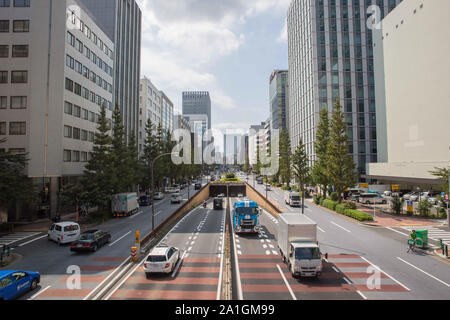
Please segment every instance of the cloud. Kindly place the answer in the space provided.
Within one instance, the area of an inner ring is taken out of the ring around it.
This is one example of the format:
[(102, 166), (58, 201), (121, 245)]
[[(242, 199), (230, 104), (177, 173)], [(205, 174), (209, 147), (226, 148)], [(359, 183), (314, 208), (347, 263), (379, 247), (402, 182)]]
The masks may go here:
[(277, 42), (284, 43), (286, 43), (288, 39), (287, 38), (287, 33), (288, 35), (287, 28), (287, 20), (285, 20), (283, 28), (277, 40)]

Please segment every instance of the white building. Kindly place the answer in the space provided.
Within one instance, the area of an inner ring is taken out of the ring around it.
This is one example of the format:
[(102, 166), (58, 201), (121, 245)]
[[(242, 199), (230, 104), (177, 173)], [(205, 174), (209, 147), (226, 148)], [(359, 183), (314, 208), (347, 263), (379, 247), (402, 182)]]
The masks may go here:
[(450, 167), (450, 127), (449, 123), (450, 85), (450, 66), (448, 62), (450, 55), (450, 40), (447, 33), (450, 28), (450, 2), (446, 0), (425, 1), (419, 0), (405, 0), (382, 21), (382, 29), (374, 33), (375, 72), (377, 103), (377, 127), (379, 163), (368, 163), (368, 177), (386, 182), (411, 184), (437, 184), (436, 178), (428, 172), (436, 168)]
[(151, 120), (154, 126), (154, 131), (155, 135), (158, 124), (162, 122), (161, 121), (162, 100), (161, 93), (151, 81), (151, 80), (146, 77), (140, 80), (139, 115), (139, 130), (138, 137), (139, 153), (143, 152), (144, 148), (145, 141), (146, 135), (145, 129), (148, 119), (152, 119)]
[(62, 0), (58, 1), (40, 0), (36, 1), (1, 1), (0, 15), (0, 137), (9, 139), (0, 148), (16, 152), (27, 152), (30, 160), (27, 170), (28, 176), (32, 178), (42, 193), (41, 201), (43, 205), (50, 205), (52, 215), (56, 215), (57, 205), (57, 193), (62, 185), (71, 177), (76, 177), (81, 175), (91, 153), (101, 105), (107, 105), (106, 117), (110, 120), (112, 115), (113, 70), (114, 44), (96, 24), (87, 10), (83, 9), (76, 0)]
[(260, 154), (265, 146), (263, 144), (265, 132), (264, 127), (265, 129), (265, 122), (263, 122), (259, 125), (254, 125), (250, 126), (250, 130), (248, 136), (248, 143), (249, 161), (250, 165), (254, 166), (257, 162), (257, 150), (259, 146)]

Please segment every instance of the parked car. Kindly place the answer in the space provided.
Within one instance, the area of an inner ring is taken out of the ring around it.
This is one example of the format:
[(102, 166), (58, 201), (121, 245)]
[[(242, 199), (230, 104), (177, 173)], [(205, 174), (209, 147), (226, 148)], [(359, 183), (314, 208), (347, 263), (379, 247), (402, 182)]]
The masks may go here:
[(50, 228), (48, 232), (47, 238), (58, 243), (58, 245), (72, 242), (78, 240), (80, 233), (80, 227), (78, 223), (72, 222), (60, 222), (58, 223), (54, 223)]
[(150, 206), (152, 204), (152, 200), (151, 196), (147, 195), (146, 195), (139, 197), (139, 205), (142, 206)]
[(420, 193), (418, 192), (411, 192), (406, 194), (402, 197), (406, 200), (408, 200), (417, 201), (419, 199)]
[(181, 203), (183, 199), (180, 193), (175, 193), (174, 194), (173, 193), (171, 197), (171, 201), (172, 205), (174, 203)]
[(149, 278), (152, 273), (171, 273), (174, 269), (177, 263), (180, 258), (180, 250), (175, 247), (170, 247), (165, 244), (161, 244), (152, 249), (152, 250), (145, 261), (143, 268), (147, 278)]
[(392, 195), (392, 191), (384, 191), (382, 196), (385, 197), (391, 197)]
[(386, 204), (387, 202), (387, 200), (377, 193), (362, 193), (360, 196), (358, 201), (361, 203), (368, 204)]
[(35, 289), (40, 282), (40, 275), (38, 272), (30, 271), (6, 270), (0, 270), (0, 300), (11, 300), (28, 291)]
[(110, 242), (111, 240), (111, 233), (100, 230), (90, 230), (82, 233), (79, 239), (71, 244), (70, 251), (86, 251), (86, 250), (95, 252), (100, 247)]
[(164, 197), (164, 193), (160, 192), (155, 192), (154, 195), (154, 199), (157, 200), (162, 200)]
[(200, 190), (202, 187), (201, 183), (196, 183), (194, 187), (195, 190)]

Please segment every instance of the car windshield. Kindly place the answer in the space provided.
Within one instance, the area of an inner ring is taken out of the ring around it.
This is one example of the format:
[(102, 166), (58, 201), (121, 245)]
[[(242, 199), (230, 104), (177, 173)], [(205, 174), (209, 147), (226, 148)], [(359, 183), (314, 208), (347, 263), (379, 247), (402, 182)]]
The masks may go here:
[(295, 201), (300, 200), (300, 196), (291, 196), (291, 199)]
[(295, 251), (295, 259), (300, 260), (322, 259), (321, 258), (321, 254), (319, 248), (296, 248)]
[(166, 256), (162, 255), (150, 255), (147, 259), (147, 261), (152, 262), (162, 262), (166, 261)]
[(236, 208), (236, 213), (239, 215), (254, 215), (258, 214), (258, 209), (253, 207), (240, 207)]
[(81, 235), (79, 240), (89, 240), (93, 239), (93, 234), (91, 233), (87, 234), (83, 234)]

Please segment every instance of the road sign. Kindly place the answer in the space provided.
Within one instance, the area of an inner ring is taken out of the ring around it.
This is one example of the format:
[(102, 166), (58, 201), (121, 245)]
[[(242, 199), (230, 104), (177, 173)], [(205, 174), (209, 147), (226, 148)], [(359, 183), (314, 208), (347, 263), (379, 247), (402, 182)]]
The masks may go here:
[(369, 184), (367, 183), (361, 183), (359, 184), (360, 188), (368, 188), (369, 186)]
[(413, 201), (411, 200), (407, 200), (407, 212), (409, 213), (413, 213), (414, 209), (413, 206)]
[(392, 191), (398, 191), (399, 189), (399, 185), (392, 185)]

